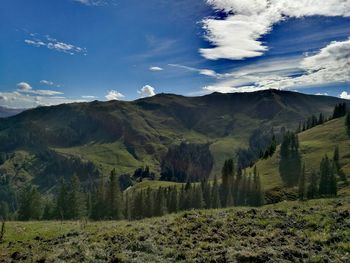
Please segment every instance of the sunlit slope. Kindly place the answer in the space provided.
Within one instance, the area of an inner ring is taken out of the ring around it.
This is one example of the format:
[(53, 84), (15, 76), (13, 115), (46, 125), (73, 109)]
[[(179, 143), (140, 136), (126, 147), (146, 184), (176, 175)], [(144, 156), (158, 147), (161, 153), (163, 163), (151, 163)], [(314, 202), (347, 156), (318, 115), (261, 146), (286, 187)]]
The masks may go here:
[[(345, 124), (345, 118), (338, 118), (340, 119), (332, 120), (322, 125), (313, 128), (299, 134), (300, 148), (302, 158), (306, 168), (306, 173), (308, 174), (313, 170), (318, 170), (321, 159), (326, 154), (332, 158), (334, 150), (337, 145), (339, 146), (340, 159), (340, 163), (345, 173), (348, 175), (350, 174), (350, 139), (346, 133)], [(279, 165), (279, 158), (280, 154), (279, 147), (275, 154), (270, 158), (266, 160), (262, 160), (258, 161), (257, 166), (260, 173), (263, 185), (266, 190), (270, 189), (277, 186), (281, 186), (282, 184), (278, 169)]]

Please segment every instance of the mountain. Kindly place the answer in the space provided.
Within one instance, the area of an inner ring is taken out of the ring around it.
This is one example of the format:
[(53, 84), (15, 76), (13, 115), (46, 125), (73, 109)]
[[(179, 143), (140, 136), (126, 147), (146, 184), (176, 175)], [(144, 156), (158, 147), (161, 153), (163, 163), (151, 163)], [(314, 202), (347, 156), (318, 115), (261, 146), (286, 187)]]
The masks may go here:
[(18, 114), (24, 111), (24, 109), (16, 109), (8, 108), (0, 106), (0, 118), (4, 118), (13, 116)]
[(35, 108), (24, 112), (13, 117), (0, 120), (0, 148), (1, 156), (0, 175), (9, 175), (16, 186), (29, 180), (48, 190), (55, 185), (60, 176), (68, 177), (75, 173), (84, 181), (93, 180), (100, 174), (108, 174), (112, 168), (116, 168), (118, 174), (133, 172), (136, 168), (147, 165), (158, 174), (162, 158), (171, 145), (177, 145), (184, 141), (199, 144), (209, 144), (214, 160), (213, 174), (221, 169), (224, 160), (232, 156), (239, 147), (247, 147), (251, 135), (257, 130), (269, 131), (272, 127), (277, 130), (283, 127), (287, 129), (296, 129), (298, 123), (313, 114), (324, 113), (327, 117), (331, 114), (335, 105), (344, 101), (333, 97), (308, 95), (287, 91), (268, 90), (251, 93), (222, 94), (216, 93), (199, 97), (187, 97), (170, 94), (161, 94), (151, 97), (129, 102), (117, 101), (63, 104), (56, 106)]

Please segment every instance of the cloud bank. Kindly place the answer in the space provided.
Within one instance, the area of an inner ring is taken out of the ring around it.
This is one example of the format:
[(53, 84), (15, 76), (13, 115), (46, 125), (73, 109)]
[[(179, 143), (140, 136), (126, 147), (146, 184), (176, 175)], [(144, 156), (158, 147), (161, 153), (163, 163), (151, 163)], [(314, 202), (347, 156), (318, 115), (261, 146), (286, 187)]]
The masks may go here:
[(257, 57), (263, 55), (269, 48), (261, 41), (261, 37), (269, 33), (272, 29), (273, 25), (288, 18), (296, 18), (319, 15), (322, 16), (337, 16), (350, 17), (350, 1), (348, 0), (283, 0), (207, 0), (207, 3), (216, 10), (225, 12), (227, 16), (223, 19), (210, 17), (203, 20), (203, 28), (206, 32), (205, 37), (213, 46), (212, 48), (203, 48), (199, 50), (202, 56), (211, 60), (223, 59), (240, 60), (247, 58)]
[(220, 74), (225, 77), (214, 84), (204, 87), (203, 90), (209, 92), (234, 92), (253, 91), (267, 89), (286, 89), (291, 88), (296, 89), (301, 88), (318, 86), (337, 83), (345, 83), (350, 82), (350, 39), (343, 41), (335, 41), (320, 50), (316, 54), (300, 58), (283, 58), (278, 60), (261, 62), (253, 66), (243, 67), (238, 70), (225, 75)]

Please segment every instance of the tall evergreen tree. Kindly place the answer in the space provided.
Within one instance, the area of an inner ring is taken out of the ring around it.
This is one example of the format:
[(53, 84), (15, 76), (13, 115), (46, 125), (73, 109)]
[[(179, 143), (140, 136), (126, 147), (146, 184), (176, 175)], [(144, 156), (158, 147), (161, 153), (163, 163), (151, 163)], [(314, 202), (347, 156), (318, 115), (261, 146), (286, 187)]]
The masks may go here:
[(111, 219), (118, 220), (122, 218), (122, 211), (123, 211), (122, 207), (121, 192), (115, 169), (114, 168), (111, 172), (109, 180), (107, 198), (108, 213), (108, 217)]
[(304, 200), (305, 198), (305, 194), (306, 188), (305, 190), (306, 185), (305, 187), (306, 182), (305, 173), (305, 165), (304, 163), (302, 170), (302, 172), (299, 179), (299, 185), (298, 190), (299, 198), (300, 200)]
[(57, 219), (63, 220), (68, 219), (69, 207), (68, 192), (68, 188), (63, 178), (61, 178), (56, 202), (56, 211), (55, 215)]
[(313, 199), (317, 197), (318, 195), (318, 176), (316, 172), (314, 170), (311, 174), (311, 176), (309, 178), (307, 190), (307, 198), (309, 199)]
[(105, 203), (106, 197), (105, 180), (103, 175), (101, 175), (101, 177), (99, 180), (98, 186), (94, 194), (93, 200), (94, 198), (94, 203), (92, 213), (92, 218), (96, 220), (100, 220), (106, 218), (106, 209)]
[(38, 220), (41, 218), (42, 214), (43, 205), (42, 198), (39, 192), (36, 187), (30, 186), (26, 186), (21, 192), (19, 197), (19, 201), (18, 218), (21, 220)]
[(284, 137), (281, 145), (280, 154), (280, 160), (279, 167), (280, 175), (284, 183), (288, 186), (293, 186), (298, 183), (301, 172), (301, 157), (299, 151), (299, 144), (298, 137), (295, 133), (287, 132)]
[(252, 196), (251, 205), (254, 206), (259, 206), (263, 205), (264, 200), (261, 184), (260, 177), (256, 167), (255, 165), (253, 174), (252, 191)]
[(335, 167), (334, 163), (330, 160), (329, 159), (327, 155), (322, 159), (320, 166), (320, 179), (319, 194), (322, 196), (336, 196), (337, 192), (337, 183), (335, 173), (336, 168)]
[(221, 207), (220, 198), (219, 187), (216, 175), (215, 175), (212, 188), (211, 201), (211, 208), (212, 208), (216, 209)]
[(232, 190), (234, 182), (234, 171), (235, 171), (234, 167), (234, 163), (233, 159), (229, 159), (224, 162), (224, 165), (222, 169), (222, 175), (221, 194), (221, 202), (225, 207), (229, 205), (230, 205), (231, 201), (233, 202), (233, 198), (230, 196), (233, 195)]
[(80, 184), (80, 181), (77, 175), (73, 175), (71, 179), (71, 188), (69, 192), (69, 195), (68, 199), (69, 203), (68, 216), (69, 219), (79, 219), (83, 218), (86, 214), (86, 201), (82, 192)]

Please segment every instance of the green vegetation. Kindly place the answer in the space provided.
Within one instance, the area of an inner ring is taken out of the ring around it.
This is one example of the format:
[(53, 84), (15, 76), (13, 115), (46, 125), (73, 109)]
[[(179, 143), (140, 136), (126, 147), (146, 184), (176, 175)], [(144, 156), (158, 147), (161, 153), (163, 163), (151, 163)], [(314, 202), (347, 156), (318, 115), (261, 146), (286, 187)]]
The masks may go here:
[(162, 217), (130, 222), (125, 221), (89, 222), (78, 221), (56, 222), (7, 222), (4, 240), (0, 245), (0, 257), (2, 262), (11, 262), (18, 260), (25, 262), (161, 262), (261, 262), (267, 261), (282, 262), (345, 262), (349, 260), (350, 246), (350, 233), (348, 227), (350, 223), (350, 198), (337, 198), (306, 201), (285, 202), (256, 209), (248, 208), (238, 208), (190, 211)]
[[(302, 162), (305, 164), (305, 168), (306, 178), (310, 178), (313, 172), (319, 171), (321, 159), (326, 155), (333, 156), (337, 146), (338, 148), (338, 167), (342, 169), (343, 174), (348, 175), (350, 174), (350, 141), (346, 132), (346, 128), (344, 125), (345, 119), (343, 116), (342, 118), (334, 119), (298, 134), (299, 144), (299, 150)], [(263, 187), (265, 191), (282, 186), (282, 180), (279, 174), (280, 151), (280, 147), (277, 147), (276, 153), (272, 157), (265, 160), (260, 160), (255, 164), (260, 172)]]
[(102, 174), (107, 174), (115, 167), (117, 175), (132, 173), (135, 169), (147, 165), (160, 176), (160, 162), (170, 146), (187, 142), (199, 144), (208, 144), (214, 160), (211, 178), (220, 171), (225, 160), (231, 158), (237, 149), (249, 146), (249, 139), (257, 126), (269, 131), (272, 127), (295, 130), (298, 122), (307, 116), (321, 112), (326, 116), (333, 114), (333, 106), (340, 101), (336, 98), (312, 96), (290, 92), (272, 90), (246, 94), (213, 94), (201, 97), (186, 97), (164, 94), (131, 102), (103, 102), (77, 103), (48, 107), (41, 107), (27, 111), (13, 117), (0, 120), (0, 154), (6, 158), (1, 158), (0, 167), (0, 176), (9, 176), (8, 185), (15, 189), (20, 188), (28, 182), (39, 186), (40, 191), (52, 191), (62, 176), (68, 179), (77, 173), (83, 186), (91, 178), (97, 178)]

